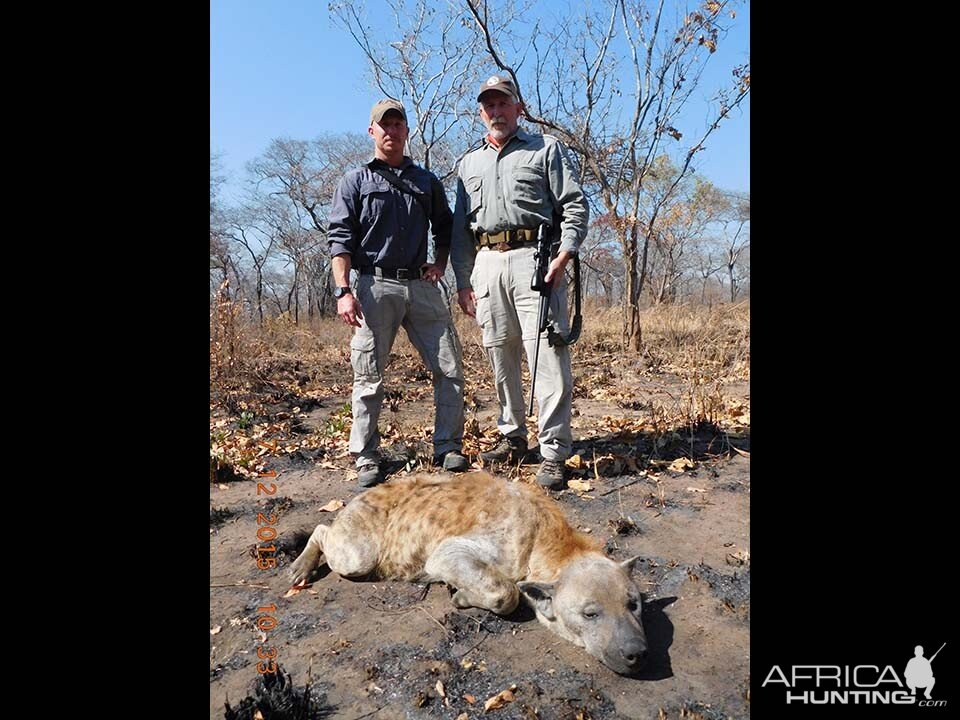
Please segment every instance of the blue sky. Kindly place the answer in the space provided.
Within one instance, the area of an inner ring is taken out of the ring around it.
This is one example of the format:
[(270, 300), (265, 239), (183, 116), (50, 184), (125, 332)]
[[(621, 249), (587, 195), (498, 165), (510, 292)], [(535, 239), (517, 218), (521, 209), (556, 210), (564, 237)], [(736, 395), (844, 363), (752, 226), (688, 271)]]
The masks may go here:
[[(222, 162), (233, 183), (241, 177), (244, 164), (265, 151), (272, 138), (281, 137), (309, 140), (324, 132), (366, 131), (370, 107), (379, 97), (365, 79), (366, 61), (352, 37), (332, 25), (324, 0), (211, 0), (210, 55), (210, 118), (211, 150), (222, 154)], [(749, 95), (737, 112), (714, 132), (699, 159), (701, 174), (723, 189), (749, 191)], [(715, 54), (698, 92), (705, 96), (708, 88), (718, 87), (729, 67), (747, 60), (749, 51), (749, 4), (737, 9), (737, 25)], [(705, 112), (692, 112), (681, 128), (685, 139), (705, 120)], [(496, 70), (492, 63), (478, 68), (478, 78)]]

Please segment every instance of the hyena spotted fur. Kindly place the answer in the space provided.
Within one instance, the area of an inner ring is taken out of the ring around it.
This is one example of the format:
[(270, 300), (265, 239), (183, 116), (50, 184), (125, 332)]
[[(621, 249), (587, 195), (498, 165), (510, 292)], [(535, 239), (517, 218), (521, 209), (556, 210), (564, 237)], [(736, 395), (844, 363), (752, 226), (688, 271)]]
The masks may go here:
[(572, 528), (555, 502), (539, 487), (497, 479), (483, 472), (458, 476), (422, 475), (392, 481), (361, 493), (342, 509), (331, 525), (319, 524), (290, 570), (294, 582), (306, 581), (324, 561), (332, 571), (347, 577), (373, 576), (385, 579), (445, 583), (457, 589), (452, 600), (457, 607), (483, 607), (501, 615), (513, 612), (522, 597), (534, 608), (538, 620), (553, 631), (582, 648), (618, 673), (631, 674), (641, 667), (648, 648), (641, 620), (641, 594), (629, 574), (637, 557), (618, 563), (603, 555), (600, 542)]

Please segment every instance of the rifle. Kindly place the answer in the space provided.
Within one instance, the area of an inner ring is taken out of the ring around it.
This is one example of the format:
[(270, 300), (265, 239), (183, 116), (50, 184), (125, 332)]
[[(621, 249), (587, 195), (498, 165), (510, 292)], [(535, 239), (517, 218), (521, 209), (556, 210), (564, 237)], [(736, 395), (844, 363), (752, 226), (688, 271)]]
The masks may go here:
[(547, 332), (548, 342), (551, 347), (568, 346), (574, 344), (579, 337), (582, 325), (580, 288), (580, 267), (578, 254), (573, 254), (575, 312), (570, 328), (570, 332), (565, 336), (556, 330), (548, 320), (549, 304), (553, 289), (553, 282), (547, 283), (545, 279), (551, 260), (558, 252), (560, 243), (560, 223), (561, 217), (555, 214), (550, 234), (548, 235), (543, 224), (538, 227), (537, 246), (534, 272), (530, 288), (540, 293), (538, 313), (537, 337), (533, 364), (531, 370), (531, 391), (528, 412), (528, 416), (533, 414), (536, 378), (538, 365), (541, 336), (543, 332)]
[(930, 658), (928, 662), (931, 663), (939, 652), (942, 650), (946, 643), (944, 643), (938, 651)]

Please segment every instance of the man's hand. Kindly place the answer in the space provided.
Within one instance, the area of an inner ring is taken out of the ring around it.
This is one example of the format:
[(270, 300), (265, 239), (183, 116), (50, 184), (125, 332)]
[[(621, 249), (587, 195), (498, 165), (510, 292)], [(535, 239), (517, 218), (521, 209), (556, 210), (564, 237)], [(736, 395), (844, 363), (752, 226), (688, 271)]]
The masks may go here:
[(343, 296), (337, 302), (337, 314), (342, 319), (345, 324), (357, 327), (362, 327), (358, 319), (363, 319), (363, 315), (361, 305), (352, 293)]
[(460, 307), (465, 314), (471, 317), (476, 317), (476, 297), (472, 288), (464, 288), (459, 290), (458, 291), (458, 302)]
[(572, 256), (569, 251), (560, 251), (557, 256), (550, 264), (547, 273), (544, 278), (545, 282), (551, 283), (554, 288), (558, 286), (560, 278), (562, 278), (565, 268)]
[(445, 270), (445, 265), (442, 266), (439, 264), (424, 263), (421, 267), (422, 280), (423, 279), (435, 284), (443, 277)]

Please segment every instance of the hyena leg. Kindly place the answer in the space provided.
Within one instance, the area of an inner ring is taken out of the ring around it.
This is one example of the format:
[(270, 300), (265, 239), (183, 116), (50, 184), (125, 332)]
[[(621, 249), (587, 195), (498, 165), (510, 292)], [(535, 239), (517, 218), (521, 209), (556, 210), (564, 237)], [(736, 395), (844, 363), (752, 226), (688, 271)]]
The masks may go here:
[(345, 512), (339, 517), (323, 540), (323, 547), (326, 563), (332, 571), (346, 577), (362, 577), (374, 571), (379, 563), (380, 549), (380, 533), (370, 528), (365, 519)]
[(516, 584), (504, 575), (486, 559), (483, 549), (476, 541), (464, 538), (449, 538), (441, 543), (428, 558), (424, 570), (428, 577), (445, 582), (458, 589), (453, 598), (454, 605), (461, 608), (474, 607), (488, 609), (498, 614), (505, 615), (513, 611), (519, 603), (519, 594)]
[(312, 533), (305, 548), (293, 563), (289, 571), (290, 576), (295, 584), (305, 581), (320, 565), (324, 550), (324, 539), (329, 529), (327, 525), (319, 524)]

